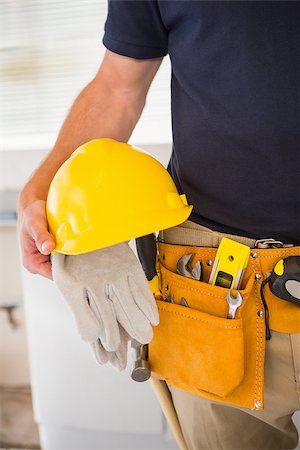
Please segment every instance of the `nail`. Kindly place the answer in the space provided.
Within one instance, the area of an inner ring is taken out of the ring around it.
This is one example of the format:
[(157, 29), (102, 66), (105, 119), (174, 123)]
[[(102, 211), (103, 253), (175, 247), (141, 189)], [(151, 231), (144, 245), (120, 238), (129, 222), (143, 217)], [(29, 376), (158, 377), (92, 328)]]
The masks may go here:
[(50, 253), (53, 247), (52, 241), (48, 240), (47, 240), (43, 242), (41, 246), (41, 252), (44, 253)]

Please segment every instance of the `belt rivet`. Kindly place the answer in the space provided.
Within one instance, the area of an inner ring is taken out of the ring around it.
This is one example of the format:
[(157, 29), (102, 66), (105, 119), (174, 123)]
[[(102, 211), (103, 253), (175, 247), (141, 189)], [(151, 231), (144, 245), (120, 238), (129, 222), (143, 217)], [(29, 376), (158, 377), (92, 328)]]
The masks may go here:
[(260, 409), (261, 407), (261, 402), (259, 401), (255, 401), (254, 405), (255, 407), (255, 409)]
[(258, 253), (256, 252), (251, 252), (252, 259), (253, 258), (257, 258), (258, 257)]
[(264, 311), (263, 310), (259, 310), (257, 313), (258, 316), (262, 318), (263, 316), (264, 318)]
[(211, 260), (207, 260), (206, 262), (207, 266), (212, 266), (213, 265), (213, 261)]
[(257, 281), (261, 279), (262, 277), (263, 276), (259, 273), (256, 273), (255, 276), (255, 280), (257, 280)]

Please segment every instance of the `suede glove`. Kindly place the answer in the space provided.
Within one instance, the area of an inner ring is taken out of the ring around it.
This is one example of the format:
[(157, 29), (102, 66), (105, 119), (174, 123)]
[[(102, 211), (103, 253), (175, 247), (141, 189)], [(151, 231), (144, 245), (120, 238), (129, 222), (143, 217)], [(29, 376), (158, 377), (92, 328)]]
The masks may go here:
[(120, 335), (121, 343), (118, 349), (114, 352), (110, 352), (106, 351), (99, 338), (96, 342), (91, 343), (92, 352), (97, 363), (101, 364), (105, 364), (109, 362), (109, 363), (119, 371), (125, 370), (127, 364), (128, 342), (130, 341), (130, 337), (127, 332), (122, 328), (124, 327), (119, 326)]
[[(123, 368), (124, 362), (124, 351), (129, 339), (133, 338), (143, 344), (150, 342), (153, 335), (152, 327), (158, 324), (159, 320), (156, 304), (141, 266), (127, 242), (80, 255), (66, 255), (55, 253), (52, 259), (52, 268), (53, 278), (72, 310), (81, 337), (92, 344), (98, 362), (103, 361), (107, 358), (110, 362), (115, 358)], [(111, 353), (105, 355), (104, 351)]]

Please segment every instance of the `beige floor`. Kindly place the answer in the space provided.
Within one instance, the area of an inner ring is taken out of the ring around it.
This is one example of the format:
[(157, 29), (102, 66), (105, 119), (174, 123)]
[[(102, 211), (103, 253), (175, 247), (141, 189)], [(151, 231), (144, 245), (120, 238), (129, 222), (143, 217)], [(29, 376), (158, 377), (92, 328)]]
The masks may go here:
[(38, 429), (33, 419), (33, 415), (31, 399), (31, 393), (29, 387), (6, 387), (0, 386), (0, 449), (21, 449), (28, 450), (41, 448), (39, 446)]

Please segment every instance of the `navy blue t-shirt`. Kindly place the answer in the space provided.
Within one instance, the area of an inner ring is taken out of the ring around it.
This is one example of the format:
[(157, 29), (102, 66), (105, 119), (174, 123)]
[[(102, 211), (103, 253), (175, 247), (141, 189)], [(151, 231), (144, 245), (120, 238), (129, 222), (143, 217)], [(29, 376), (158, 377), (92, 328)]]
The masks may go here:
[(300, 3), (291, 1), (278, 2), (154, 1), (150, 0), (136, 1), (110, 1), (103, 42), (108, 49), (119, 54), (140, 59), (156, 58), (169, 54), (172, 66), (172, 107), (173, 151), (168, 168), (180, 192), (184, 192), (194, 208), (190, 220), (216, 230), (258, 238), (273, 237), (287, 242), (300, 243)]

